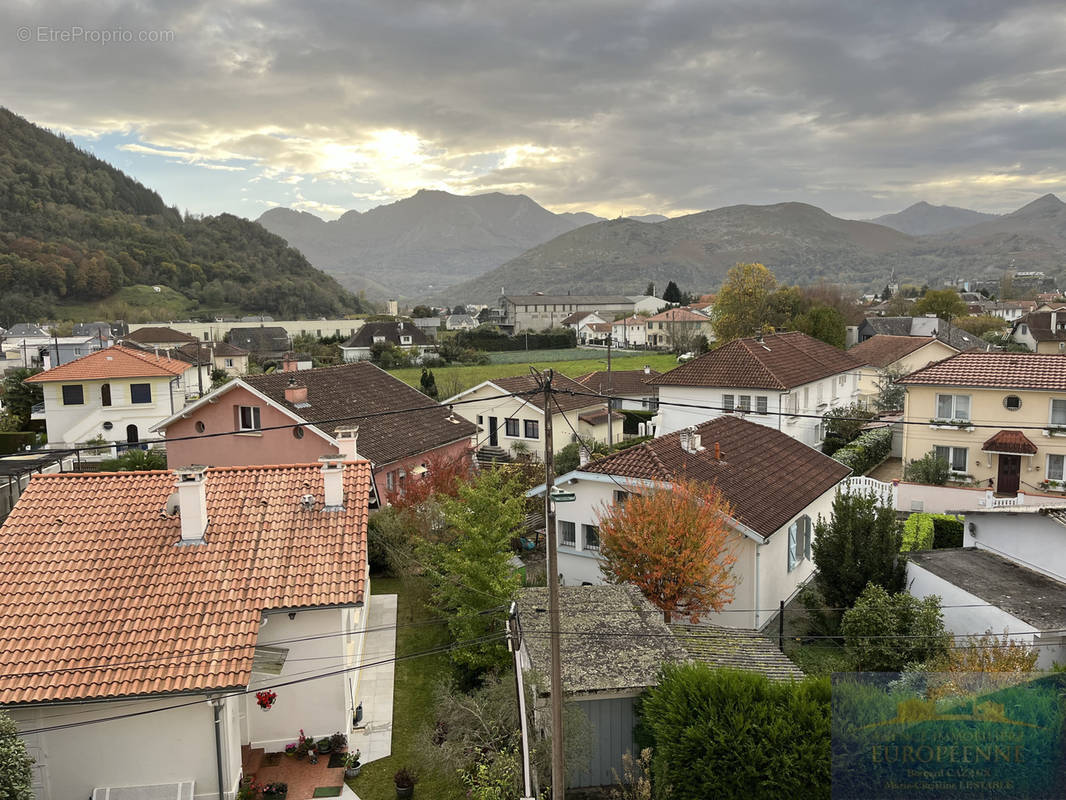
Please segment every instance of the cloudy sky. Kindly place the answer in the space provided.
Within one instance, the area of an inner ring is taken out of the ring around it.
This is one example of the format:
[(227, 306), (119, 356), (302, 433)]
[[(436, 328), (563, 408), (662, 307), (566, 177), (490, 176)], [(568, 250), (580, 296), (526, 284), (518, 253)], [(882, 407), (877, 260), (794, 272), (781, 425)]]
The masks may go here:
[(329, 0), (325, 2), (149, 0), (133, 3), (0, 1), (0, 103), (36, 123), (59, 130), (159, 191), (168, 202), (197, 213), (228, 211), (252, 217), (280, 204), (330, 217), (400, 199), (425, 186), (464, 194), (496, 191), (527, 194), (553, 210), (588, 210), (607, 216), (656, 212), (671, 215), (739, 203), (809, 202), (846, 217), (875, 216), (922, 199), (991, 211), (1011, 210), (1046, 192), (1066, 192), (1066, 3), (996, 0), (876, 1), (546, 0)]

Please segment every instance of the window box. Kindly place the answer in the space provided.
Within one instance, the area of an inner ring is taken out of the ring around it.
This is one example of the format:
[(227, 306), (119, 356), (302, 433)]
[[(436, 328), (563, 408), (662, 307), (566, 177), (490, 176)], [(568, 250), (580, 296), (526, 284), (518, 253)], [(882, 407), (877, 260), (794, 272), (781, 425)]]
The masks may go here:
[(969, 432), (974, 431), (975, 428), (970, 420), (948, 419), (930, 419), (930, 429), (952, 429)]
[(1042, 434), (1047, 437), (1066, 437), (1066, 427), (1050, 426), (1042, 430)]

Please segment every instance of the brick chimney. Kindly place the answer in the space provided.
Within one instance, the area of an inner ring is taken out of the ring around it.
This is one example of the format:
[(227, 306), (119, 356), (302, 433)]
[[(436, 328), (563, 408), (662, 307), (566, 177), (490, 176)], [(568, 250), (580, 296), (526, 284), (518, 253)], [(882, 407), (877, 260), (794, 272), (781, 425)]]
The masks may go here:
[(344, 463), (345, 459), (344, 455), (330, 454), (319, 458), (324, 484), (324, 511), (339, 511), (344, 509)]
[(282, 365), (282, 372), (293, 372), (298, 371), (298, 362), (295, 352), (290, 351), (283, 354)]
[(294, 405), (303, 404), (307, 404), (308, 391), (306, 386), (298, 382), (296, 378), (292, 376), (289, 380), (285, 390), (285, 397), (286, 401)]
[(204, 536), (208, 522), (206, 503), (206, 467), (198, 464), (174, 469), (178, 479), (177, 484), (178, 506), (181, 525), (181, 545), (204, 544)]
[(357, 442), (359, 429), (358, 424), (336, 428), (335, 433), (335, 437), (338, 441), (340, 453), (346, 460), (357, 460), (360, 458), (357, 451)]

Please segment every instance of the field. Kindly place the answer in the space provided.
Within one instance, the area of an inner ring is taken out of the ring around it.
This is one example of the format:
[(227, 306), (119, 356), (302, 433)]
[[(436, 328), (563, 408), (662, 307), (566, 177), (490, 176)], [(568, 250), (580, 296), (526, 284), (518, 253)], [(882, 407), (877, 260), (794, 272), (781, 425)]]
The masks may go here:
[[(555, 351), (533, 351), (521, 353), (525, 357), (519, 362), (478, 366), (456, 366), (436, 368), (433, 371), (440, 398), (445, 399), (490, 379), (526, 374), (530, 365), (544, 370), (550, 368), (556, 372), (573, 378), (592, 371), (606, 369), (606, 356), (604, 351), (594, 350), (559, 350)], [(656, 371), (664, 372), (676, 366), (676, 357), (671, 354), (647, 353), (612, 358), (612, 370), (628, 370), (641, 369), (646, 364)], [(419, 386), (422, 368), (404, 368), (390, 371), (394, 376), (415, 387)], [(568, 360), (550, 360), (543, 357), (545, 352), (556, 354), (569, 354)]]
[(210, 316), (235, 314), (239, 311), (235, 306), (227, 305), (209, 309), (199, 307), (197, 303), (172, 288), (161, 285), (159, 293), (150, 285), (133, 285), (124, 287), (114, 294), (96, 302), (56, 304), (56, 318), (82, 322), (122, 319), (129, 322), (163, 321), (189, 318), (204, 315)]

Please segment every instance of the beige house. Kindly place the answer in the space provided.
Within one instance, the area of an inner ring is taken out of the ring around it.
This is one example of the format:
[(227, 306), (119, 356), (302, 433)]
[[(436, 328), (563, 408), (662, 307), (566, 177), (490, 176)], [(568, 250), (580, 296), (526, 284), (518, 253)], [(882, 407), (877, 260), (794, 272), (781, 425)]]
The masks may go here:
[(859, 400), (870, 406), (879, 393), (879, 381), (882, 370), (902, 374), (908, 374), (937, 361), (953, 356), (959, 351), (933, 336), (924, 337), (877, 334), (853, 347), (847, 352), (863, 364), (859, 373)]
[(899, 380), (906, 388), (903, 453), (905, 463), (934, 451), (948, 461), (952, 475), (961, 481), (990, 486), (1003, 495), (1066, 487), (1066, 357), (1056, 355), (994, 352), (965, 352), (928, 366)]
[(1019, 318), (1013, 323), (1010, 334), (1012, 341), (1025, 345), (1030, 350), (1037, 353), (1056, 354), (1066, 354), (1066, 306), (1051, 306), (1045, 305)]
[(706, 336), (709, 342), (714, 340), (712, 318), (683, 307), (666, 310), (647, 318), (646, 324), (647, 328), (646, 341), (649, 346), (664, 349), (688, 350), (694, 345), (699, 336)]
[[(544, 452), (544, 425), (546, 416), (543, 396), (534, 377), (529, 374), (486, 381), (442, 402), (446, 406), (462, 399), (465, 403), (454, 406), (454, 412), (478, 426), (476, 449), (511, 457), (525, 453), (535, 456)], [(552, 384), (558, 391), (552, 399), (553, 451), (557, 452), (574, 441), (621, 442), (623, 435), (623, 416), (617, 411), (611, 412), (611, 430), (609, 436), (608, 425), (607, 398), (598, 398), (592, 389), (565, 376), (555, 374)]]

